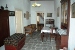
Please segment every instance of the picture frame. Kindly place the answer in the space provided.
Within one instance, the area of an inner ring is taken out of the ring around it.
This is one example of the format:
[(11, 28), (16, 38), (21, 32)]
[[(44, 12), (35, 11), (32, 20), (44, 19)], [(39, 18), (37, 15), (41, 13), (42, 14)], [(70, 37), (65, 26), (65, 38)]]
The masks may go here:
[(47, 13), (47, 17), (52, 17), (52, 13)]
[(29, 19), (29, 13), (30, 12), (26, 11), (26, 19)]
[(75, 1), (72, 5), (72, 18), (75, 18)]
[(59, 17), (59, 6), (57, 9), (57, 17)]
[(9, 11), (9, 16), (15, 16), (15, 11)]
[(24, 12), (24, 18), (26, 18), (26, 14)]
[(31, 17), (31, 14), (29, 14), (29, 17)]

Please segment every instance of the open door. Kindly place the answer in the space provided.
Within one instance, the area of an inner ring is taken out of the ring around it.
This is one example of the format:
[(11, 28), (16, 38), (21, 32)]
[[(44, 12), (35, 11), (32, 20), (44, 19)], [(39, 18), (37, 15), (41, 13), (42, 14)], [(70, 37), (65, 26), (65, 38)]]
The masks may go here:
[(44, 25), (44, 13), (42, 13), (38, 12), (37, 15), (37, 31), (40, 31), (43, 26), (41, 25)]

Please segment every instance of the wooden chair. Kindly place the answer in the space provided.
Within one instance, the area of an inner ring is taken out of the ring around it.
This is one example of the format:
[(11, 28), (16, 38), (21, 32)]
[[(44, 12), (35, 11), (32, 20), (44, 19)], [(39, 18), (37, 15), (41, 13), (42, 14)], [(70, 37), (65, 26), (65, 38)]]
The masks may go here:
[(26, 26), (25, 28), (24, 26), (25, 35), (28, 34), (30, 34), (32, 37), (32, 32), (33, 32), (32, 28), (28, 26)]

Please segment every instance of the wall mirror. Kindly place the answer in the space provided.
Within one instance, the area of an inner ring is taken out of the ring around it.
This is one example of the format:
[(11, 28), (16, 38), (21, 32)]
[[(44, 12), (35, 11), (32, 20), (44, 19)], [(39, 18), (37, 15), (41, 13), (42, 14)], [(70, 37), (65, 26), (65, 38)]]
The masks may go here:
[(61, 29), (67, 29), (67, 24), (68, 20), (67, 16), (68, 18), (68, 2), (67, 1), (63, 1), (61, 4)]

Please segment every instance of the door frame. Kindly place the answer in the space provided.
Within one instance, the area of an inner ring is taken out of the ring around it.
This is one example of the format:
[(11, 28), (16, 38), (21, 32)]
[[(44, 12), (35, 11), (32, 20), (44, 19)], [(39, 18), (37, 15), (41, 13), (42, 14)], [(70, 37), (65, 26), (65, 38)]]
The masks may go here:
[[(44, 17), (45, 15), (44, 11), (36, 11), (36, 28), (37, 28), (37, 13), (44, 13)], [(45, 20), (44, 21), (44, 26), (45, 24)], [(45, 17), (43, 18), (45, 19)], [(37, 30), (37, 29), (36, 29), (36, 30)]]

